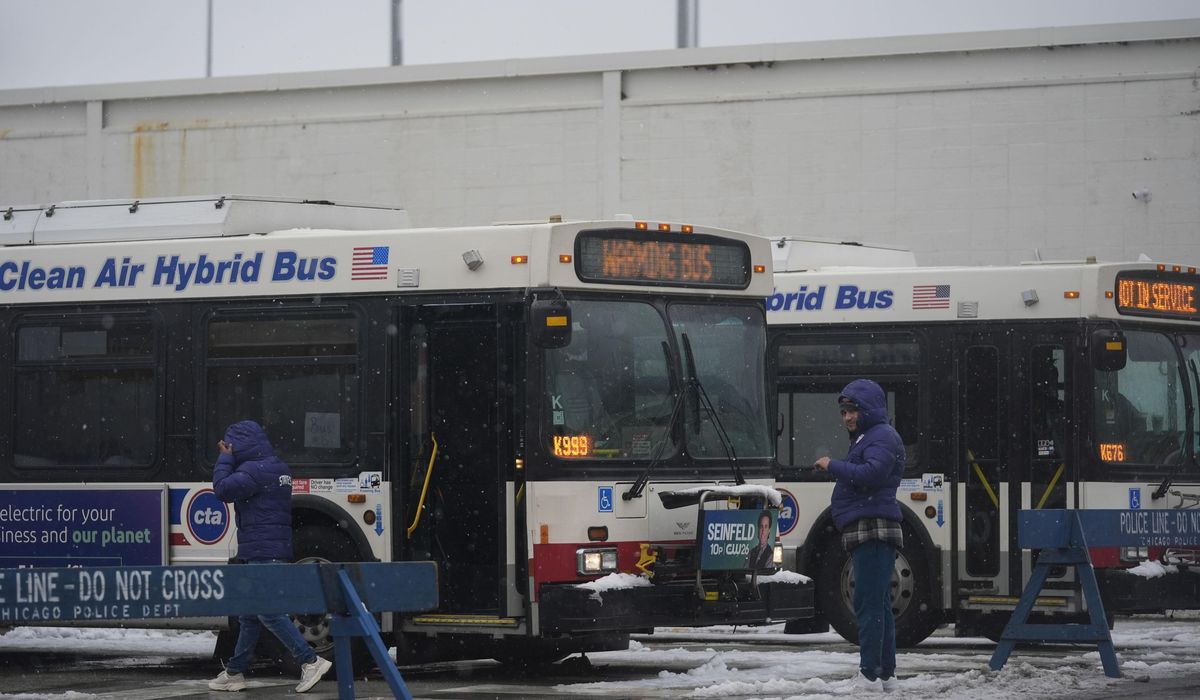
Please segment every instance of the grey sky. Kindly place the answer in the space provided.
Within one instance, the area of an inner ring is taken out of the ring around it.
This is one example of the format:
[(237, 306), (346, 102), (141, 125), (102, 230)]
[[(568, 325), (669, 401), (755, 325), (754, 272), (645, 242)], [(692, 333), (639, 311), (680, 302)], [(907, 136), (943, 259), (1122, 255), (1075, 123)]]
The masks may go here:
[[(208, 0), (0, 0), (5, 37), (0, 43), (0, 89), (205, 77)], [(1200, 3), (1195, 0), (772, 0), (700, 0), (700, 46), (728, 45), (1189, 18), (1200, 17)], [(676, 0), (402, 0), (404, 63), (416, 64), (674, 48)], [(212, 75), (218, 76), (383, 66), (390, 62), (390, 0), (213, 0)]]

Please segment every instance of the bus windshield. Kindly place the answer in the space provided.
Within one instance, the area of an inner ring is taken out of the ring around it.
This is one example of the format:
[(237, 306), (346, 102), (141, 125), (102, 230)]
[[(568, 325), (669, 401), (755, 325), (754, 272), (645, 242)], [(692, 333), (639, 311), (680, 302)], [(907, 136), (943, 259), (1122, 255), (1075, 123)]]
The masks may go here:
[(1094, 409), (1094, 428), (1100, 461), (1115, 469), (1125, 464), (1171, 471), (1183, 461), (1188, 401), (1195, 405), (1198, 393), (1196, 372), (1200, 367), (1200, 335), (1139, 330), (1125, 331), (1127, 360), (1123, 369), (1111, 372), (1095, 370)]
[[(765, 356), (765, 328), (762, 312), (754, 307), (734, 307), (686, 304), (671, 304), (669, 313), (681, 347), (685, 335), (694, 357), (696, 377), (713, 410), (711, 415), (700, 406), (692, 412), (698, 414), (698, 421), (688, 421), (688, 451), (696, 458), (769, 457), (772, 453), (767, 427), (763, 376)], [(724, 429), (733, 453), (728, 454), (718, 429)]]
[[(685, 375), (677, 350), (680, 337), (686, 334), (693, 349), (697, 374), (737, 457), (770, 457), (764, 395), (765, 323), (762, 312), (752, 305), (737, 306), (676, 304), (669, 305), (670, 327), (659, 308), (647, 302), (572, 300), (572, 341), (564, 348), (545, 351), (544, 373), (546, 406), (541, 415), (552, 455), (570, 459), (619, 460), (666, 460), (681, 452), (680, 438), (687, 439), (688, 453), (696, 458), (728, 458), (711, 416), (699, 408), (699, 421), (693, 421), (686, 432), (671, 429), (671, 415), (677, 411), (675, 425), (684, 424), (684, 401), (675, 409)], [(672, 344), (669, 327), (677, 333), (676, 346)]]

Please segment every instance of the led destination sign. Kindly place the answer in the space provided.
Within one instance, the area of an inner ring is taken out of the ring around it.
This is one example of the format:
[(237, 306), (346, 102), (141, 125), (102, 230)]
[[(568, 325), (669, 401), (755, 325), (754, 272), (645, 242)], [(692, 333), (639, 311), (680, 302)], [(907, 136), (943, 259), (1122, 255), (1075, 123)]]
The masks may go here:
[(1154, 271), (1120, 272), (1116, 279), (1115, 302), (1117, 311), (1122, 314), (1193, 320), (1200, 320), (1200, 313), (1197, 309), (1199, 283), (1196, 276)]
[(613, 229), (581, 232), (576, 241), (577, 272), (581, 280), (604, 283), (630, 283), (651, 285), (745, 289), (750, 284), (751, 264), (749, 248), (743, 243), (700, 234), (678, 234), (666, 232), (635, 232)]

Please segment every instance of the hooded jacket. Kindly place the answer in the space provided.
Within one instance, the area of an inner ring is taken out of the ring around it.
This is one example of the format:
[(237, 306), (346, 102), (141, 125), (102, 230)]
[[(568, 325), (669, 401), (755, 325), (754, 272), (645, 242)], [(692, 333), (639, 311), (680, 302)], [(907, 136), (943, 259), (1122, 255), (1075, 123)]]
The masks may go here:
[(213, 490), (221, 501), (234, 504), (238, 543), (238, 557), (243, 560), (266, 559), (290, 560), (292, 556), (291, 479), (289, 466), (277, 457), (263, 428), (255, 422), (247, 420), (232, 424), (225, 433), (224, 441), (232, 446), (232, 455), (220, 453), (214, 467)]
[(847, 385), (841, 395), (859, 406), (857, 430), (850, 435), (850, 448), (845, 460), (829, 460), (829, 471), (837, 478), (831, 501), (831, 509), (837, 529), (843, 530), (855, 521), (865, 518), (879, 518), (899, 522), (903, 519), (895, 496), (901, 480), (905, 462), (905, 452), (901, 437), (888, 422), (885, 393), (878, 384), (870, 380), (858, 379)]

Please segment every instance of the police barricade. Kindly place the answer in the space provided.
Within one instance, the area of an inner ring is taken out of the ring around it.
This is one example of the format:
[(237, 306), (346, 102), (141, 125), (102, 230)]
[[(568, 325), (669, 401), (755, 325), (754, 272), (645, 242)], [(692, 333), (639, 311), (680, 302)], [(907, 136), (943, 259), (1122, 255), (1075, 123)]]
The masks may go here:
[[(1200, 544), (1200, 520), (1190, 511), (1168, 510), (1023, 510), (1019, 512), (1018, 545), (1023, 549), (1040, 549), (1029, 580), (989, 663), (991, 670), (1000, 670), (1017, 642), (1093, 642), (1097, 645), (1106, 676), (1114, 678), (1121, 676), (1088, 547), (1105, 547), (1192, 546)], [(1027, 624), (1028, 618), (1051, 570), (1054, 566), (1074, 566), (1089, 614), (1089, 624), (1053, 623)]]
[(380, 636), (373, 613), (427, 611), (436, 608), (438, 599), (437, 571), (435, 562), (405, 562), (397, 563), (288, 564), (0, 569), (0, 619), (15, 623), (36, 620), (40, 622), (230, 616), (262, 614), (331, 614), (331, 631), (335, 639), (335, 664), (339, 698), (354, 698), (351, 637), (361, 637), (397, 698), (412, 699)]

